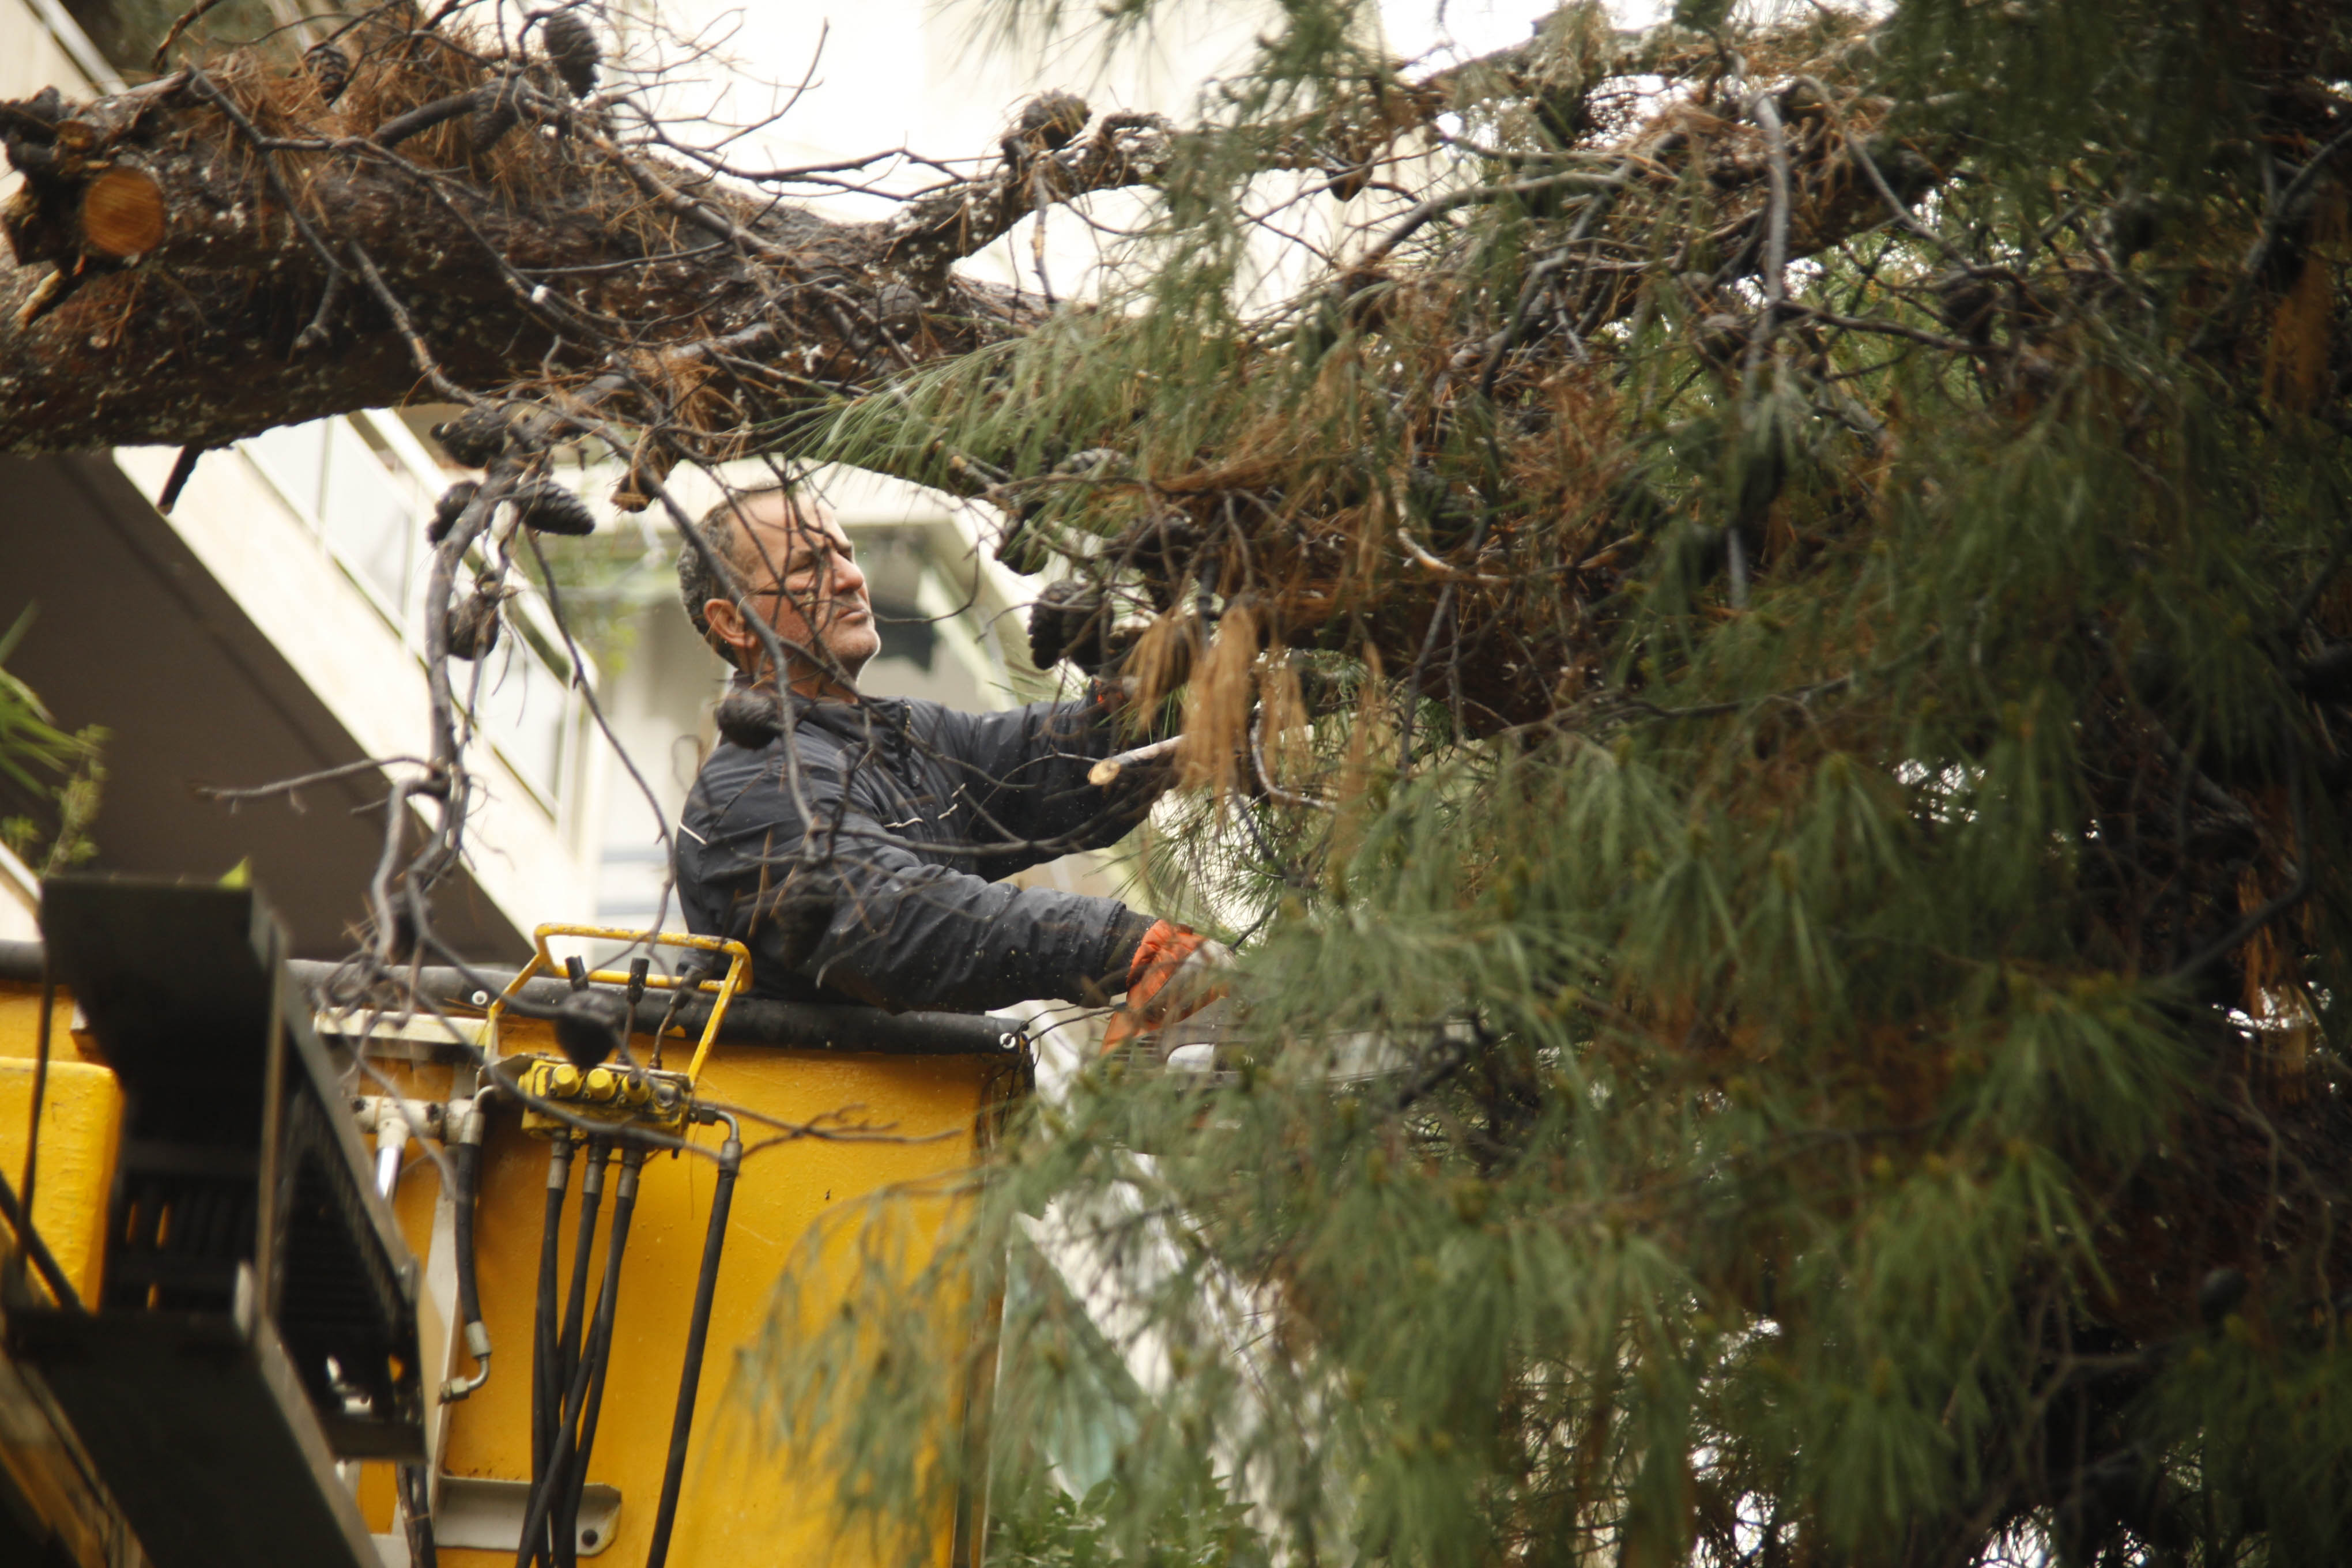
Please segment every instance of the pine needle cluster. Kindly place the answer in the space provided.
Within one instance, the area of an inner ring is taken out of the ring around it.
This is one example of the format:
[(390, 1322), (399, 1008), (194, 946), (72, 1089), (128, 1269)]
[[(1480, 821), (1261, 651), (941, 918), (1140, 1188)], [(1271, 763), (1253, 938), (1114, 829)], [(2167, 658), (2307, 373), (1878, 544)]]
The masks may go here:
[[(1065, 1541), (1063, 1560), (1588, 1563), (2336, 1563), (2352, 1554), (2347, 1075), (2347, 790), (2352, 788), (2351, 19), (2321, 0), (1905, 0), (1882, 15), (1696, 16), (1633, 37), (1571, 5), (1505, 60), (1416, 86), (1369, 51), (1347, 4), (1296, 0), (1192, 137), (1108, 300), (844, 409), (810, 452), (903, 470), (987, 472), (1013, 521), (1006, 558), (1087, 579), (1134, 638), (1129, 672), (1184, 700), (1193, 890), (1246, 940), (1245, 1023), (1206, 1086), (1099, 1068), (1009, 1136), (923, 1290), (876, 1284), (840, 1321), (780, 1337), (759, 1381), (777, 1432), (825, 1446), (849, 1497), (887, 1517), (978, 1477), (974, 1454), (906, 1453), (982, 1371), (1002, 1542)], [(1343, 198), (1384, 182), (1411, 187), (1278, 306), (1256, 266), (1267, 212), (1308, 185)], [(1440, 133), (1383, 139), (1412, 91), (1450, 93)], [(1080, 1548), (1052, 1488), (1095, 1494)], [(1324, 169), (1282, 163), (1311, 129)]]

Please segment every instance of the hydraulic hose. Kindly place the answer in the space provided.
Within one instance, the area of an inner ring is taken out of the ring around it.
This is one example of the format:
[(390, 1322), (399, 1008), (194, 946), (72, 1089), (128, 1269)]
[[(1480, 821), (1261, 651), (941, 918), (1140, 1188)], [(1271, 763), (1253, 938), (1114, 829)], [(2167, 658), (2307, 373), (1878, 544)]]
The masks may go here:
[(573, 1151), (569, 1137), (559, 1137), (551, 1143), (542, 1227), (541, 1245), (534, 1321), (532, 1404), (532, 1468), (534, 1477), (544, 1472), (551, 1453), (560, 1394), (559, 1323), (557, 1316), (556, 1278), (559, 1266), (561, 1219), (566, 1198)]
[(740, 1168), (743, 1150), (736, 1120), (720, 1112), (729, 1132), (719, 1150), (718, 1176), (699, 1270), (663, 1482), (646, 1568), (664, 1568), (679, 1499), (718, 1274), (733, 1191)]
[(469, 1100), (454, 1119), (460, 1124), (447, 1149), (455, 1179), (453, 1194), (457, 1314), (461, 1322), (469, 1324), (481, 1321), (475, 1249), (475, 1218), (482, 1136), (481, 1117), (478, 1106)]
[(444, 1403), (464, 1399), (488, 1381), (492, 1344), (479, 1308), (476, 1256), (475, 1220), (478, 1190), (483, 1117), (477, 1100), (467, 1100), (452, 1106), (449, 1116), (452, 1132), (446, 1144), (453, 1175), (454, 1244), (457, 1275), (457, 1314), (467, 1352), (477, 1364), (473, 1376), (451, 1378), (441, 1390)]
[(719, 961), (693, 958), (685, 963), (676, 979), (666, 1008), (652, 1035), (650, 1066), (657, 1070), (661, 1068), (663, 1042), (685, 1001), (698, 994), (699, 986), (720, 969)]
[(570, 1442), (586, 1391), (590, 1369), (584, 1362), (576, 1367), (562, 1389), (559, 1414), (550, 1431), (550, 1453), (545, 1464), (535, 1468), (525, 1524), (519, 1542), (516, 1568), (544, 1557), (553, 1566), (549, 1528), (551, 1503), (571, 1455)]
[[(559, 1560), (551, 1550), (549, 1526), (555, 1517), (556, 1504), (566, 1495), (581, 1415), (596, 1363), (609, 1353), (613, 1314), (617, 1301), (620, 1260), (635, 1194), (635, 1170), (643, 1152), (634, 1152), (638, 1158), (624, 1169), (625, 1201), (616, 1201), (604, 1281), (582, 1356), (572, 1366), (565, 1385), (560, 1415), (551, 1436), (551, 1451), (547, 1468), (535, 1476), (527, 1514), (518, 1548), (515, 1568), (523, 1568), (541, 1552), (551, 1552), (551, 1562)], [(610, 1155), (609, 1141), (601, 1141), (605, 1157)], [(591, 1166), (590, 1174), (601, 1174), (601, 1166)]]
[(403, 1465), (397, 1468), (395, 1479), (412, 1568), (437, 1568), (437, 1551), (429, 1508), (429, 1470), (425, 1465)]
[(616, 1184), (605, 1278), (598, 1311), (590, 1385), (581, 1419), (575, 1456), (570, 1467), (553, 1532), (562, 1568), (575, 1568), (577, 1551), (577, 1519), (588, 1466), (595, 1440), (611, 1355), (620, 1269), (646, 1150), (632, 1146), (622, 1151), (620, 1173)]
[[(573, 1391), (581, 1367), (580, 1352), (587, 1312), (586, 1291), (597, 1219), (613, 1146), (609, 1138), (588, 1140), (573, 1258), (560, 1332), (554, 1339), (548, 1401), (550, 1415), (544, 1453), (533, 1468), (534, 1488), (543, 1489), (568, 1447), (577, 1418), (579, 1394)], [(527, 1531), (524, 1546), (552, 1568), (557, 1560), (543, 1531), (536, 1542)], [(541, 1510), (541, 1524), (548, 1516)]]
[(561, 1337), (558, 1387), (566, 1385), (578, 1363), (586, 1309), (586, 1294), (596, 1223), (613, 1150), (610, 1138), (593, 1138), (588, 1142), (587, 1163), (583, 1172), (581, 1205), (571, 1278), (566, 1296)]

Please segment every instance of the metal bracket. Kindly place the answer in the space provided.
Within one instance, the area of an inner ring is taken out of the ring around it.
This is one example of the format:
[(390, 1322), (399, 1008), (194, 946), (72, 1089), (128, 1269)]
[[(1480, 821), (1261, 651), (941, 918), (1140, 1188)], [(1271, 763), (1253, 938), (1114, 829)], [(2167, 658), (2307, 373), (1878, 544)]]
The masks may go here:
[(492, 1038), (487, 1022), (479, 1018), (439, 1016), (428, 1012), (404, 1015), (365, 1009), (329, 1009), (315, 1014), (312, 1024), (318, 1035), (347, 1051), (363, 1040), (372, 1058), (433, 1063), (467, 1065), (478, 1062)]
[[(444, 1472), (437, 1476), (440, 1500), (434, 1520), (435, 1541), (438, 1547), (513, 1553), (520, 1550), (532, 1488), (528, 1481), (460, 1476)], [(611, 1544), (623, 1498), (618, 1488), (604, 1483), (588, 1482), (582, 1489), (576, 1537), (580, 1555), (599, 1555)]]

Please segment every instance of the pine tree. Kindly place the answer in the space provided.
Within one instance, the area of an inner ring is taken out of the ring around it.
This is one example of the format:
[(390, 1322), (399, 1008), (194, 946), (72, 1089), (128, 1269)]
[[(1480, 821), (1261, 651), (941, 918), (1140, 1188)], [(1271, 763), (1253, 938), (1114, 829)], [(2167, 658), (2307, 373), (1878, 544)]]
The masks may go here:
[(1108, 1489), (1066, 1560), (1631, 1563), (2335, 1563), (2352, 1549), (2345, 1390), (2345, 824), (2352, 347), (2344, 328), (2352, 25), (2337, 6), (1905, 3), (1881, 22), (1817, 14), (1616, 37), (1591, 7), (1547, 18), (1505, 98), (1462, 87), (1436, 174), (1281, 312), (1238, 306), (1269, 153), (1302, 125), (1373, 120), (1384, 81), (1339, 12), (1297, 8), (1172, 175), (1122, 305), (910, 376), (901, 400), (848, 409), (814, 450), (865, 462), (956, 452), (1011, 474), (1015, 559), (1062, 566), (1143, 628), (1130, 670), (1184, 669), (1189, 825), (1164, 837), (1161, 868), (1247, 942), (1247, 1022), (1207, 1089), (1098, 1068), (1034, 1120), (973, 1194), (974, 1226), (928, 1295), (876, 1298), (765, 1367), (775, 1429), (866, 1461), (900, 1458), (923, 1390), (950, 1387), (940, 1311), (968, 1270), (1003, 1284), (992, 1491), (1012, 1542), (1069, 1513), (1045, 1471), (1108, 1442)]
[[(1016, 1119), (917, 1289), (885, 1267), (903, 1208), (875, 1215), (873, 1288), (841, 1312), (780, 1314), (747, 1385), (779, 1437), (814, 1452), (879, 1525), (928, 1518), (984, 1464), (1003, 1561), (1467, 1563), (2336, 1563), (2352, 1554), (2352, 1426), (2342, 1372), (2346, 840), (2352, 689), (2352, 344), (2346, 336), (2352, 20), (2327, 0), (1906, 0), (1871, 15), (1697, 5), (1635, 36), (1576, 4), (1498, 56), (1431, 74), (1381, 58), (1350, 0), (1289, 0), (1188, 129), (1040, 100), (985, 170), (880, 226), (826, 226), (611, 141), (614, 106), (568, 100), (532, 48), (439, 50), (405, 11), (352, 29), (333, 101), (250, 55), (89, 117), (18, 105), (8, 146), (35, 181), (12, 218), (20, 328), (0, 343), (0, 436), (14, 447), (139, 437), (202, 443), (407, 387), (469, 400), (486, 479), (443, 540), (437, 584), (558, 437), (629, 451), (643, 500), (672, 464), (751, 452), (876, 468), (995, 502), (1006, 559), (1104, 608), (1075, 638), (1181, 715), (1183, 796), (1150, 847), (1162, 890), (1241, 942), (1245, 1016), (1206, 1079), (1098, 1066)], [(1055, 308), (956, 279), (950, 263), (1029, 212), (1119, 186), (1150, 195), (1098, 302)], [(103, 159), (141, 139), (175, 278), (221, 324), (193, 326), (78, 226)], [(1359, 232), (1283, 290), (1262, 269), (1294, 207), (1341, 202)], [(194, 242), (200, 169), (312, 217)], [(122, 398), (72, 368), (97, 319), (163, 368)], [(550, 305), (517, 270), (698, 254)], [(247, 345), (336, 355), (283, 384), (230, 376)], [(1063, 26), (1053, 5), (1003, 8), (1007, 27)], [(1150, 0), (1107, 7), (1112, 31), (1150, 26)], [(409, 312), (432, 255), (441, 309)]]

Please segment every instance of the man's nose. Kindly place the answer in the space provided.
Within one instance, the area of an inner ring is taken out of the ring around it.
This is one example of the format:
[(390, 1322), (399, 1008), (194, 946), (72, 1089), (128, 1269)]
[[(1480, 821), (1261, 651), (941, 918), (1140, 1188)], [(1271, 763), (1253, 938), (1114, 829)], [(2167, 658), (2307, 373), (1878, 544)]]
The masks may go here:
[(838, 557), (835, 563), (833, 577), (833, 588), (836, 595), (851, 595), (862, 593), (866, 586), (866, 579), (860, 566), (851, 557)]

